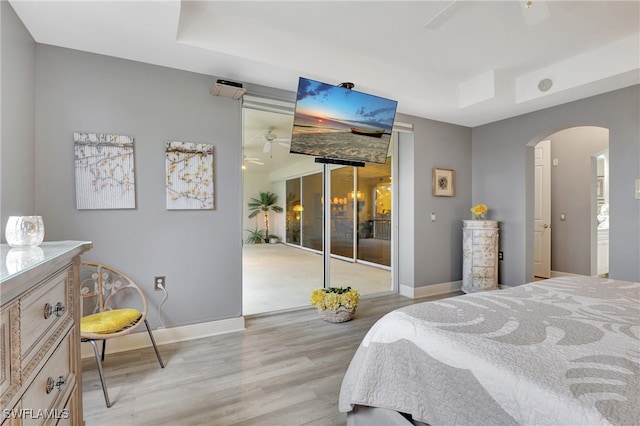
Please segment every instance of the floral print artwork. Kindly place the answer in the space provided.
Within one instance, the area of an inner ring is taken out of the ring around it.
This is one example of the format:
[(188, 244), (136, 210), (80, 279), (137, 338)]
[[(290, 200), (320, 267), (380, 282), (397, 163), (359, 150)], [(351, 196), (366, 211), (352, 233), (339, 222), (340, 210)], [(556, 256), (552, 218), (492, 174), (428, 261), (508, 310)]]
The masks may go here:
[(135, 186), (133, 137), (111, 134), (74, 132), (75, 167), (76, 189), (76, 201), (78, 210), (91, 209), (130, 209), (136, 207)]
[(214, 156), (213, 145), (192, 143), (176, 141), (165, 141), (166, 165), (166, 195), (167, 209), (214, 209), (214, 185), (213, 162)]

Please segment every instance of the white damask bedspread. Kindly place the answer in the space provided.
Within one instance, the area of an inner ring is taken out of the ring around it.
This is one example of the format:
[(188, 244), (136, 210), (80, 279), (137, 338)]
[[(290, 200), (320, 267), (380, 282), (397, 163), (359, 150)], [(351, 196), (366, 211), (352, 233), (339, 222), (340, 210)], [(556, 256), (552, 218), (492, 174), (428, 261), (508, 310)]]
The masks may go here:
[(415, 419), (435, 426), (458, 424), (481, 425), (640, 425), (640, 283), (585, 277), (563, 277), (533, 283), (505, 290), (476, 293), (409, 306), (389, 313), (375, 324), (363, 340), (352, 361), (343, 381), (339, 402), (339, 411), (350, 411), (354, 405), (381, 407), (409, 414)]

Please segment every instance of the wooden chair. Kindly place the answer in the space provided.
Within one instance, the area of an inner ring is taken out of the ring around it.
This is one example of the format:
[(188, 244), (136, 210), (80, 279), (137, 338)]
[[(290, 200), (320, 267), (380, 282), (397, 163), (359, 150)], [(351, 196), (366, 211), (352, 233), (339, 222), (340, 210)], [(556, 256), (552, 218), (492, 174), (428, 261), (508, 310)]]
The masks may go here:
[[(103, 373), (102, 366), (104, 359), (106, 344), (106, 340), (126, 335), (133, 332), (144, 322), (161, 368), (164, 366), (146, 317), (147, 311), (147, 300), (141, 289), (128, 277), (114, 268), (98, 263), (86, 261), (82, 261), (80, 269), (82, 304), (82, 312), (92, 312), (81, 318), (80, 331), (81, 341), (91, 343), (93, 347), (103, 391), (107, 407), (111, 406)], [(96, 343), (100, 339), (103, 343), (101, 356)]]

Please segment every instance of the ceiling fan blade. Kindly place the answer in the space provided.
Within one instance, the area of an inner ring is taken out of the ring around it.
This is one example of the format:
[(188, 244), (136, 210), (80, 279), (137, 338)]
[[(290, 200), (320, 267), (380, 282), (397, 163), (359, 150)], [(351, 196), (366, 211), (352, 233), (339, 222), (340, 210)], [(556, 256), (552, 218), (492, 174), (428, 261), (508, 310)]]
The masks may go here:
[(267, 153), (271, 151), (272, 145), (273, 144), (269, 141), (265, 143), (263, 149), (263, 153)]
[(289, 148), (290, 148), (290, 141), (279, 141), (278, 144), (284, 147)]
[(264, 138), (264, 133), (259, 133), (250, 138), (250, 140), (254, 141), (255, 140), (263, 140)]
[(264, 162), (257, 160), (246, 160), (249, 162), (253, 164), (259, 165), (262, 166), (264, 165)]
[(423, 28), (433, 30), (437, 29), (448, 20), (461, 9), (464, 5), (463, 3), (456, 0), (453, 0), (448, 4), (434, 16), (423, 25)]

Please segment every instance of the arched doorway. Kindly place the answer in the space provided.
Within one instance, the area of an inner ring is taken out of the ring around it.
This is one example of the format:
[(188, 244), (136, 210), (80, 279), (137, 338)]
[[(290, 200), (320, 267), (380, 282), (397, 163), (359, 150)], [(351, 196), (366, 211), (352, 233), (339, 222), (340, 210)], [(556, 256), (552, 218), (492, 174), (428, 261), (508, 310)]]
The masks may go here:
[[(608, 267), (602, 263), (608, 257), (608, 201), (605, 196), (605, 187), (608, 187), (608, 155), (605, 169), (604, 158), (598, 159), (604, 152), (608, 153), (609, 139), (609, 130), (601, 127), (587, 126), (567, 128), (554, 133), (534, 144), (536, 149), (533, 178), (534, 184), (534, 213), (532, 226), (534, 230), (534, 246), (533, 267), (536, 278), (546, 278), (565, 275), (603, 275)], [(540, 152), (544, 143), (548, 143), (548, 164), (540, 165)], [(545, 256), (549, 256), (549, 274), (542, 273), (539, 263)], [(546, 172), (548, 176), (550, 189), (547, 197), (541, 187)], [(548, 221), (540, 219), (547, 208), (549, 212)], [(549, 241), (547, 248), (544, 244), (545, 236)]]

